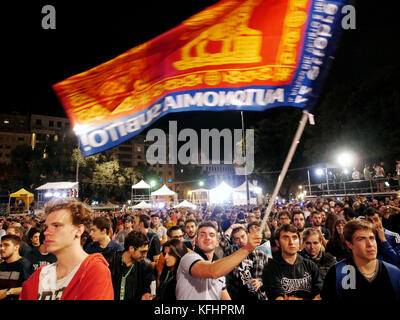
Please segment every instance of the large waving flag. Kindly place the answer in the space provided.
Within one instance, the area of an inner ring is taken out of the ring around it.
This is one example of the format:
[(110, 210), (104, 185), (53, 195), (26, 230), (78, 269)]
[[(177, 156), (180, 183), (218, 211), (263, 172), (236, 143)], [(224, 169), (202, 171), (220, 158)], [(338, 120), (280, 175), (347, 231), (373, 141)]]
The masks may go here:
[(341, 18), (341, 8), (346, 0), (223, 0), (193, 16), (169, 31), (105, 63), (56, 84), (52, 87), (61, 101), (79, 139), (83, 155), (88, 156), (111, 148), (136, 135), (161, 117), (171, 112), (194, 111), (250, 110), (260, 111), (279, 106), (290, 106), (311, 109), (316, 100), (328, 60), (331, 56), (338, 36)]

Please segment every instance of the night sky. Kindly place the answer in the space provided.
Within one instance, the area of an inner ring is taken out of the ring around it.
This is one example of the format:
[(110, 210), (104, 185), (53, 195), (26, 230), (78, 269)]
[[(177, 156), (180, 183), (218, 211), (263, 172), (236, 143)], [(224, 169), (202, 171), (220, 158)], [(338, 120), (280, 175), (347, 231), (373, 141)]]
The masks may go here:
[[(10, 13), (2, 23), (2, 29), (6, 34), (2, 37), (3, 65), (3, 77), (7, 78), (6, 85), (3, 89), (3, 104), (2, 109), (9, 111), (16, 110), (34, 113), (44, 113), (55, 115), (66, 116), (50, 86), (78, 73), (85, 71), (111, 59), (134, 47), (147, 41), (172, 28), (191, 16), (217, 1), (158, 1), (125, 1), (117, 0), (112, 2), (96, 1), (65, 1), (61, 2), (47, 1), (31, 1), (23, 5), (8, 3), (2, 11)], [(42, 7), (47, 4), (52, 4), (56, 10), (56, 30), (45, 30), (41, 28), (42, 12)]]
[[(196, 0), (184, 1), (128, 1), (114, 0), (110, 2), (86, 1), (32, 1), (22, 4), (10, 1), (6, 4), (2, 4), (2, 79), (3, 77), (1, 112), (6, 113), (14, 111), (61, 116), (65, 116), (64, 110), (51, 89), (52, 85), (73, 75), (87, 70), (111, 59), (139, 44), (143, 43), (172, 28), (189, 17), (217, 1)], [(327, 84), (342, 81), (357, 81), (357, 78), (380, 66), (392, 62), (398, 64), (394, 47), (399, 28), (395, 29), (395, 11), (374, 1), (358, 1), (355, 5), (357, 12), (357, 29), (344, 31), (331, 71), (326, 80)], [(168, 115), (152, 125), (154, 127), (171, 119), (185, 120), (185, 127), (201, 123), (202, 128), (231, 125), (232, 128), (240, 128), (240, 113), (229, 112), (219, 112), (217, 116), (210, 117), (210, 112), (196, 112)], [(56, 30), (44, 30), (41, 26), (42, 15), (41, 10), (45, 4), (52, 4), (56, 9)], [(271, 110), (263, 112), (246, 112), (246, 120), (251, 122), (263, 117), (271, 116)], [(325, 96), (322, 90), (321, 99)]]

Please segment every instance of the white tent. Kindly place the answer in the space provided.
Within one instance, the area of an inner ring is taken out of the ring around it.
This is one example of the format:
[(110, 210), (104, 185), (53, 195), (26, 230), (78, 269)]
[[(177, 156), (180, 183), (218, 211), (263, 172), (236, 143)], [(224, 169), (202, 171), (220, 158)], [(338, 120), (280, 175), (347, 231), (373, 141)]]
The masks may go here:
[(202, 204), (204, 203), (209, 204), (209, 190), (207, 189), (201, 188), (199, 189), (195, 189), (190, 191), (189, 193), (190, 197), (190, 201), (198, 204)]
[(217, 203), (230, 202), (233, 190), (235, 190), (233, 188), (223, 181), (218, 186), (214, 188), (209, 190), (209, 195), (211, 204), (212, 203)]
[(209, 190), (210, 192), (214, 192), (225, 191), (232, 192), (233, 190), (234, 189), (230, 186), (224, 181), (222, 181), (218, 186), (214, 188)]
[(150, 185), (145, 182), (146, 181), (141, 180), (141, 181), (134, 185), (132, 185), (132, 189), (150, 189), (151, 187)]
[[(246, 192), (246, 180), (244, 183), (239, 186), (235, 188), (234, 189), (235, 192)], [(255, 186), (249, 182), (248, 183), (249, 187), (249, 191), (252, 192), (257, 193), (262, 189), (260, 188)]]
[(39, 192), (37, 198), (39, 204), (42, 204), (53, 197), (60, 198), (73, 197), (78, 198), (79, 186), (79, 182), (49, 182), (35, 189)]
[[(232, 196), (234, 205), (243, 205), (247, 204), (246, 183), (245, 181), (244, 183), (234, 189)], [(248, 181), (250, 196), (250, 204), (257, 204), (257, 198), (261, 195), (262, 191), (263, 190), (259, 187), (255, 186), (249, 182)], [(254, 195), (258, 195), (255, 197), (254, 199)], [(252, 196), (253, 193), (253, 198)]]
[(152, 208), (152, 205), (147, 203), (144, 201), (143, 201), (131, 207), (134, 209), (148, 209)]
[[(173, 196), (174, 198), (174, 204), (178, 203), (177, 202), (177, 193), (171, 190), (164, 184), (161, 188), (151, 193), (151, 198), (152, 196), (153, 201), (156, 200), (157, 197), (164, 197)], [(166, 203), (168, 207), (170, 205), (168, 201)], [(162, 204), (162, 202), (161, 201), (158, 205)]]
[[(146, 200), (148, 201), (150, 200), (150, 196), (151, 186), (144, 181), (145, 180), (141, 180), (141, 181), (131, 187), (131, 203), (138, 201), (142, 201)], [(139, 189), (147, 189), (148, 191), (148, 193), (146, 195), (142, 193), (138, 195), (136, 194), (136, 190), (138, 190)], [(133, 195), (133, 190), (135, 190), (134, 193)]]
[(78, 188), (79, 183), (77, 182), (49, 182), (51, 183), (47, 183), (35, 189), (38, 190), (52, 190), (67, 189), (71, 189)]
[(161, 187), (161, 188), (151, 193), (152, 196), (172, 196), (176, 195), (176, 193), (168, 188), (165, 184)]
[(187, 208), (196, 209), (196, 205), (195, 205), (190, 202), (186, 200), (185, 200), (180, 203), (177, 205), (173, 207), (176, 208)]
[(201, 189), (196, 189), (190, 191), (193, 193), (208, 192), (210, 191), (208, 189), (200, 188)]

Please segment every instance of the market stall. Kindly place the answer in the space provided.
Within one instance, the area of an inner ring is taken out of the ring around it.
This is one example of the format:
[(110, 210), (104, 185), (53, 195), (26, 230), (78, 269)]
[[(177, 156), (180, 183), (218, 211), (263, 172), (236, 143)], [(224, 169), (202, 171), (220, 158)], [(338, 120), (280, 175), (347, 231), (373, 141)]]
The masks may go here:
[[(14, 212), (21, 212), (28, 211), (29, 207), (34, 200), (34, 194), (30, 193), (30, 192), (23, 188), (21, 188), (21, 189), (9, 195), (9, 207)], [(13, 198), (14, 201), (10, 200)]]

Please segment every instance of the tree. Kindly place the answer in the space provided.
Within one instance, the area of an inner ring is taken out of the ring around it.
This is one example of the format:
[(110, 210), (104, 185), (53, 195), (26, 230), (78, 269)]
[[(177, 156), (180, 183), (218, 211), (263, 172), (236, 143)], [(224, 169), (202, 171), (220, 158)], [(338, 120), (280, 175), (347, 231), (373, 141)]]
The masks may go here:
[(82, 198), (87, 199), (90, 203), (93, 199), (104, 203), (108, 201), (115, 202), (124, 202), (130, 198), (131, 188), (132, 184), (137, 183), (142, 177), (141, 171), (130, 167), (121, 167), (118, 161), (118, 153), (116, 148), (98, 154), (84, 158), (78, 149), (74, 150), (72, 158), (74, 162), (78, 161), (79, 165), (79, 179)]
[(4, 168), (3, 174), (7, 182), (4, 187), (9, 190), (24, 187), (33, 192), (35, 188), (46, 182), (65, 180), (70, 180), (74, 173), (71, 169), (71, 156), (74, 145), (72, 140), (67, 137), (61, 142), (57, 141), (47, 141), (43, 144), (37, 144), (33, 150), (31, 146), (25, 145), (20, 145), (11, 151), (11, 164)]

